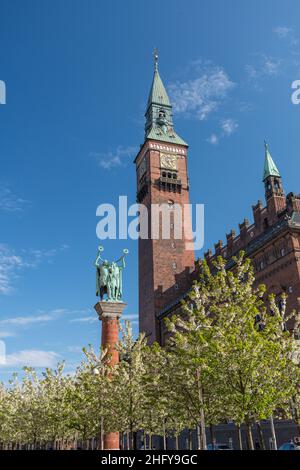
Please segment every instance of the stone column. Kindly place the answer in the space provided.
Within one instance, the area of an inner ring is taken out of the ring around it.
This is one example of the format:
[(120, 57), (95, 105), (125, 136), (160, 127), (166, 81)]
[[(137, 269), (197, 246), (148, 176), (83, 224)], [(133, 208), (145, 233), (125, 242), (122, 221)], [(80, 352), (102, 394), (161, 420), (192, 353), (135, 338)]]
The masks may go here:
[[(118, 340), (119, 330), (119, 320), (126, 304), (122, 302), (99, 301), (94, 307), (97, 313), (99, 318), (102, 322), (102, 329), (101, 342), (102, 348), (106, 348), (110, 358), (109, 361), (109, 365), (113, 366), (119, 362), (119, 354), (115, 347)], [(119, 432), (109, 433), (104, 435), (104, 449), (111, 450), (115, 449), (119, 450)]]

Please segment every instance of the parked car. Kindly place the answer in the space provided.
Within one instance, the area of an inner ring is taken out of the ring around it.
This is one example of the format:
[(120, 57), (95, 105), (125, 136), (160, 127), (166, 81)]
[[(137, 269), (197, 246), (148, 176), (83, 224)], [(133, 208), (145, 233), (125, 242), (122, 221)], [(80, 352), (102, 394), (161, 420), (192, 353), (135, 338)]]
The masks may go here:
[(234, 450), (230, 448), (229, 445), (222, 443), (216, 443), (214, 444), (208, 444), (207, 446), (207, 450)]
[(292, 441), (288, 442), (287, 442), (281, 445), (278, 450), (300, 450), (300, 445), (298, 445)]

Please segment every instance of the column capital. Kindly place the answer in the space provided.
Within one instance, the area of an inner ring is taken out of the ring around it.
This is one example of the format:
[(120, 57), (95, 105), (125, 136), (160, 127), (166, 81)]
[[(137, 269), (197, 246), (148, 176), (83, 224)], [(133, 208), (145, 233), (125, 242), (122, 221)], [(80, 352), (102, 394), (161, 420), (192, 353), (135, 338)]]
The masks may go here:
[(94, 308), (98, 315), (100, 321), (104, 318), (119, 319), (121, 316), (123, 311), (127, 304), (123, 302), (114, 302), (104, 301), (100, 301), (95, 304)]

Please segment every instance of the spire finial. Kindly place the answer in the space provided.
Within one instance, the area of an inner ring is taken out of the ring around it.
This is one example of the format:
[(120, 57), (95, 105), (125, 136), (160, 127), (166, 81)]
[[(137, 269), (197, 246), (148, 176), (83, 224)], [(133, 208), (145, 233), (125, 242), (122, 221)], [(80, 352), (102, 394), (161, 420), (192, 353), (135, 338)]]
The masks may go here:
[(155, 48), (153, 53), (154, 59), (154, 70), (157, 71), (158, 69), (158, 52), (157, 48)]
[(264, 140), (264, 144), (266, 152), (269, 151), (269, 147), (267, 142), (265, 138)]

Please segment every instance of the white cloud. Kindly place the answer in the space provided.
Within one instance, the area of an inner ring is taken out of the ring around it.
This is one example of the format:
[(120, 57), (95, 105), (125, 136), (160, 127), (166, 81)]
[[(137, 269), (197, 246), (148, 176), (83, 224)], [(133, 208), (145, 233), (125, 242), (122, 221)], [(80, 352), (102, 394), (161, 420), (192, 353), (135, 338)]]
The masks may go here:
[(138, 319), (138, 315), (136, 314), (125, 314), (121, 316), (121, 319), (126, 320), (134, 320)]
[(273, 28), (273, 32), (279, 36), (281, 38), (286, 38), (292, 31), (293, 30), (289, 27), (283, 26), (280, 26)]
[[(73, 318), (69, 321), (72, 323), (94, 323), (98, 321), (99, 321), (97, 316), (96, 314), (92, 316), (86, 316), (77, 318)], [(121, 320), (126, 320), (134, 322), (138, 321), (138, 315), (136, 314), (125, 314), (121, 316)]]
[(217, 145), (219, 141), (219, 140), (216, 134), (214, 133), (207, 139), (207, 143), (208, 142), (213, 145)]
[(272, 57), (265, 54), (256, 54), (257, 60), (255, 64), (249, 64), (245, 65), (245, 69), (248, 79), (252, 84), (258, 91), (262, 91), (261, 82), (266, 78), (278, 76), (282, 71), (285, 64), (283, 60), (279, 58)]
[(246, 72), (249, 78), (255, 80), (253, 79), (257, 79), (259, 75), (258, 72), (254, 66), (252, 65), (247, 64), (245, 67)]
[(23, 267), (30, 267), (34, 268), (39, 266), (44, 262), (52, 263), (55, 257), (62, 252), (63, 252), (69, 248), (68, 244), (63, 244), (57, 248), (47, 249), (36, 249), (22, 250), (23, 262)]
[(83, 323), (93, 323), (99, 320), (95, 313), (95, 316), (91, 316), (85, 317), (74, 318), (69, 321), (72, 323), (76, 322)]
[(238, 123), (235, 119), (231, 118), (226, 118), (228, 119), (223, 119), (220, 123), (220, 130), (219, 134), (213, 133), (207, 138), (207, 142), (211, 144), (212, 145), (218, 145), (219, 142), (222, 138), (231, 136), (238, 128)]
[(280, 59), (273, 58), (269, 56), (264, 55), (263, 58), (263, 67), (262, 72), (267, 75), (278, 75), (279, 72), (282, 64), (282, 60)]
[(275, 33), (279, 39), (289, 40), (290, 44), (293, 45), (297, 45), (299, 41), (298, 40), (295, 36), (294, 31), (295, 30), (291, 27), (283, 26), (278, 26), (273, 28), (273, 33)]
[(9, 325), (22, 326), (26, 326), (30, 324), (40, 323), (52, 321), (54, 317), (50, 315), (39, 315), (37, 316), (22, 316), (11, 318), (0, 320), (0, 325)]
[(82, 351), (82, 346), (68, 346), (67, 349), (67, 351), (74, 353), (81, 353)]
[(95, 158), (99, 166), (107, 170), (117, 167), (124, 166), (130, 161), (130, 158), (133, 159), (137, 151), (137, 147), (131, 146), (123, 147), (125, 146), (118, 146), (115, 151), (99, 152), (92, 152), (90, 155)]
[(29, 268), (36, 268), (44, 262), (52, 263), (54, 259), (60, 252), (65, 251), (68, 247), (68, 245), (62, 245), (58, 248), (47, 250), (22, 250), (17, 255), (12, 248), (7, 245), (0, 243), (0, 294), (7, 295), (13, 293), (13, 284), (19, 273), (22, 269)]
[(18, 212), (22, 211), (29, 202), (29, 201), (26, 200), (21, 198), (16, 195), (7, 187), (1, 187), (0, 190), (0, 210), (8, 212)]
[(172, 83), (168, 87), (175, 112), (184, 114), (190, 117), (194, 117), (200, 120), (204, 120), (212, 113), (217, 110), (221, 103), (226, 97), (230, 91), (234, 88), (235, 84), (231, 81), (223, 68), (214, 65), (208, 62), (198, 61), (193, 63), (191, 67), (192, 73), (196, 75), (196, 78), (181, 82), (179, 81)]
[(55, 366), (60, 356), (56, 353), (52, 351), (34, 350), (23, 350), (10, 354), (6, 355), (6, 359), (5, 364), (1, 365), (3, 368), (3, 365), (11, 367), (22, 367), (26, 366), (33, 367), (51, 367)]
[(23, 261), (21, 257), (14, 254), (12, 250), (4, 244), (0, 244), (0, 294), (8, 294), (12, 292), (12, 281), (16, 278), (17, 272), (23, 265)]
[(10, 331), (0, 330), (0, 338), (5, 339), (5, 338), (14, 337), (16, 336), (15, 333), (14, 333)]
[[(86, 313), (89, 310), (85, 309), (79, 309), (77, 310), (75, 309), (57, 308), (47, 311), (38, 311), (36, 315), (23, 315), (12, 317), (5, 318), (0, 320), (0, 325), (10, 325), (16, 327), (21, 327), (40, 323), (44, 323), (57, 320), (61, 318), (62, 316), (66, 316)], [(0, 335), (1, 337), (1, 330)]]
[(238, 125), (237, 121), (231, 118), (227, 118), (229, 119), (223, 119), (225, 120), (221, 121), (221, 128), (223, 132), (226, 136), (230, 136), (232, 134), (238, 129)]

